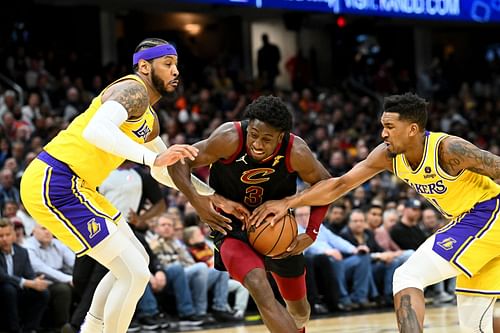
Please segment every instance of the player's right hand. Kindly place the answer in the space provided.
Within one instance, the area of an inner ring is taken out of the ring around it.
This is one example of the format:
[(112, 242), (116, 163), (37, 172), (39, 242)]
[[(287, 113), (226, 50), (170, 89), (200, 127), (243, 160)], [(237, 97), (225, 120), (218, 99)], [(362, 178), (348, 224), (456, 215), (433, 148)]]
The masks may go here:
[(217, 207), (221, 209), (226, 213), (232, 215), (236, 217), (242, 221), (242, 229), (243, 231), (248, 223), (250, 213), (247, 208), (246, 208), (241, 204), (225, 198), (215, 193), (211, 197), (212, 199), (212, 203)]
[(232, 221), (228, 218), (222, 215), (215, 210), (214, 206), (210, 197), (200, 195), (197, 199), (191, 202), (193, 206), (196, 210), (201, 220), (202, 221), (207, 224), (213, 229), (218, 231), (227, 236), (227, 230), (233, 230), (230, 224)]
[(266, 218), (266, 217), (270, 216), (270, 223), (272, 227), (274, 224), (282, 219), (288, 212), (289, 208), (286, 199), (282, 200), (274, 200), (268, 201), (263, 204), (259, 206), (253, 211), (249, 221), (249, 226), (253, 226), (258, 227)]
[(191, 160), (194, 160), (198, 154), (198, 149), (190, 145), (184, 144), (176, 144), (171, 146), (157, 156), (154, 163), (154, 166), (167, 166), (172, 165), (180, 161), (184, 164), (185, 163), (184, 159), (187, 158)]

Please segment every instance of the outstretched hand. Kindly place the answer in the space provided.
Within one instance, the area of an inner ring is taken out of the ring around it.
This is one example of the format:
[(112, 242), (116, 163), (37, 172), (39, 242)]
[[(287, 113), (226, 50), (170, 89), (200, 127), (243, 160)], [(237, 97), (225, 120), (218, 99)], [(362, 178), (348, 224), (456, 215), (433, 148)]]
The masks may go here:
[[(288, 212), (289, 208), (285, 199), (281, 200), (274, 200), (268, 201), (263, 204), (259, 206), (253, 211), (249, 221), (249, 227), (252, 226), (258, 227), (264, 220), (269, 220), (272, 227), (285, 216)], [(265, 219), (269, 216), (271, 216), (269, 219)]]
[(291, 245), (287, 248), (286, 252), (278, 256), (273, 257), (273, 259), (282, 259), (291, 256), (299, 255), (299, 254), (303, 253), (303, 251), (313, 243), (313, 239), (309, 236), (307, 234), (303, 233), (304, 234), (299, 234), (294, 240)]
[(190, 145), (184, 144), (174, 144), (158, 155), (157, 156), (154, 163), (154, 166), (169, 166), (174, 164), (179, 161), (183, 164), (185, 163), (184, 159), (187, 158), (191, 160), (195, 159), (198, 153), (198, 149)]
[(246, 207), (241, 204), (228, 199), (215, 193), (211, 198), (214, 205), (221, 209), (226, 213), (234, 216), (243, 222), (242, 225), (242, 230), (244, 230), (249, 220), (250, 213)]
[(233, 230), (230, 224), (232, 221), (228, 218), (222, 215), (216, 211), (212, 201), (212, 196), (199, 196), (196, 200), (191, 202), (193, 206), (197, 212), (202, 222), (207, 223), (211, 228), (220, 232), (225, 235), (227, 234), (227, 230)]

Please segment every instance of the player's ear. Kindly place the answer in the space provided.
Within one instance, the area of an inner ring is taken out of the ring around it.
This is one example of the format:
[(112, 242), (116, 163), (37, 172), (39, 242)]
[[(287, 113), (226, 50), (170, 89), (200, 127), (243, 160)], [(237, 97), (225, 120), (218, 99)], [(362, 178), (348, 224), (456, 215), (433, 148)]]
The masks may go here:
[(140, 59), (138, 63), (138, 71), (145, 75), (147, 75), (150, 73), (151, 69), (151, 63), (143, 59)]
[(283, 132), (282, 131), (279, 135), (278, 140), (279, 143), (281, 143), (284, 137), (285, 133)]
[(409, 135), (411, 136), (415, 136), (419, 134), (420, 133), (420, 129), (418, 125), (419, 124), (413, 123), (411, 123), (410, 126), (410, 130)]

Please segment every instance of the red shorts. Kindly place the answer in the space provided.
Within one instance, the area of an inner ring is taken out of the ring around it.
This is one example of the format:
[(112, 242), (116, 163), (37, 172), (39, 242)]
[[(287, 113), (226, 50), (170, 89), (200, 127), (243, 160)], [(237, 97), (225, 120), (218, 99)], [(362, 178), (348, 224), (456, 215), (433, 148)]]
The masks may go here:
[(224, 265), (231, 277), (243, 284), (247, 274), (254, 269), (260, 268), (271, 272), (277, 284), (281, 294), (285, 300), (294, 301), (299, 300), (306, 296), (305, 270), (303, 260), (303, 256), (296, 256), (278, 260), (274, 260), (263, 256), (254, 251), (249, 244), (240, 240), (226, 236), (220, 247), (220, 255)]

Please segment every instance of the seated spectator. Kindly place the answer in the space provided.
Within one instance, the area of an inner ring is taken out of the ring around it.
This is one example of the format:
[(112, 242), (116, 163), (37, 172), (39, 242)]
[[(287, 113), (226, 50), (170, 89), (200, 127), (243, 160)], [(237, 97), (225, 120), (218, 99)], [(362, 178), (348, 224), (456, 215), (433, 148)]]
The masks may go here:
[[(213, 269), (214, 265), (214, 254), (213, 250), (205, 238), (200, 227), (195, 225), (193, 225), (184, 229), (183, 236), (183, 241), (184, 243), (196, 262), (203, 262), (210, 268), (209, 273), (209, 290), (210, 288), (211, 277), (214, 278), (221, 274), (229, 274), (225, 272), (218, 271)], [(235, 292), (235, 308), (234, 317), (225, 318), (227, 314), (222, 314), (221, 321), (234, 320), (242, 320), (248, 303), (249, 293), (247, 289), (242, 284), (235, 280), (229, 278), (228, 285), (228, 292)], [(226, 310), (231, 310), (226, 300), (220, 299), (214, 296), (214, 308), (219, 309), (226, 308), (221, 312), (226, 312)], [(219, 304), (215, 304), (215, 302), (219, 302)]]
[[(336, 274), (330, 277), (331, 280), (336, 280), (339, 287), (339, 294), (340, 298), (337, 307), (341, 310), (350, 310), (362, 307), (366, 308), (372, 306), (368, 298), (371, 275), (370, 257), (368, 253), (369, 249), (364, 245), (357, 247), (332, 232), (323, 225), (321, 225), (316, 241), (305, 251), (305, 255), (317, 255), (319, 254), (328, 256), (328, 264), (333, 266), (333, 270)], [(310, 207), (300, 207), (295, 210), (296, 221), (297, 219), (299, 233), (304, 233), (309, 219)], [(353, 288), (348, 288), (350, 280)]]
[(39, 328), (42, 317), (49, 300), (49, 293), (48, 289), (49, 281), (45, 279), (43, 275), (36, 276), (30, 262), (28, 251), (15, 243), (15, 237), (14, 228), (11, 222), (1, 217), (0, 222), (0, 248), (1, 252), (0, 259), (0, 331), (15, 332), (36, 332)]
[[(174, 238), (174, 218), (166, 214), (153, 219), (154, 232), (149, 230), (146, 234), (146, 239), (152, 251), (158, 258), (166, 274), (168, 283), (166, 288), (175, 294), (177, 309), (181, 325), (202, 325), (206, 319), (206, 303), (207, 295), (206, 285), (208, 268), (202, 269), (207, 266), (202, 263), (197, 264), (200, 270), (198, 272), (192, 269), (188, 274), (187, 267), (194, 265), (194, 261), (188, 251), (179, 244), (178, 240)], [(197, 304), (201, 298), (203, 304)]]
[(0, 207), (4, 207), (6, 202), (10, 200), (13, 201), (19, 205), (20, 203), (20, 194), (18, 188), (14, 187), (15, 178), (15, 174), (11, 169), (5, 168), (0, 171)]
[(175, 217), (168, 214), (164, 214), (155, 221), (154, 233), (148, 233), (147, 239), (152, 250), (158, 257), (166, 272), (169, 285), (174, 288), (178, 309), (182, 322), (183, 318), (192, 319), (194, 314), (195, 318), (207, 319), (208, 295), (208, 290), (212, 288), (214, 296), (212, 313), (217, 321), (229, 321), (234, 320), (233, 316), (227, 312), (228, 281), (229, 277), (227, 272), (218, 271), (213, 268), (209, 268), (204, 262), (196, 262), (186, 248), (179, 240), (175, 238), (174, 225)]
[(338, 234), (346, 224), (345, 213), (345, 209), (343, 205), (335, 203), (333, 203), (329, 208), (328, 212), (324, 221), (323, 220), (323, 225), (332, 231), (333, 233)]
[(405, 202), (402, 217), (390, 230), (390, 236), (401, 249), (410, 249), (415, 250), (427, 239), (424, 233), (420, 228), (419, 224), (421, 216), (421, 202), (416, 199), (410, 199)]
[(13, 224), (15, 233), (16, 239), (15, 243), (19, 245), (24, 247), (24, 243), (26, 238), (26, 234), (24, 226), (20, 220), (16, 217), (15, 218), (11, 218), (9, 219), (12, 224)]
[(51, 322), (47, 323), (53, 328), (59, 331), (63, 325), (69, 322), (70, 316), (70, 309), (73, 289), (72, 272), (75, 260), (75, 254), (67, 247), (58, 240), (53, 238), (53, 235), (44, 227), (37, 224), (33, 231), (33, 236), (25, 240), (24, 246), (28, 251), (30, 260), (34, 271), (38, 274), (43, 274), (45, 278), (52, 282), (49, 286), (50, 298), (47, 314)]
[(386, 209), (383, 215), (383, 222), (381, 226), (377, 228), (374, 232), (376, 241), (384, 250), (389, 251), (397, 251), (402, 249), (393, 241), (390, 235), (390, 231), (394, 225), (398, 222), (399, 216), (396, 209)]
[[(394, 271), (409, 258), (414, 251), (410, 250), (403, 251), (399, 250), (392, 251), (383, 249), (376, 241), (373, 232), (367, 222), (365, 213), (360, 210), (354, 209), (349, 216), (349, 221), (346, 229), (341, 234), (341, 236), (356, 246), (365, 245), (369, 248), (372, 261), (372, 270), (375, 283), (377, 281), (375, 288), (379, 291), (383, 291), (383, 295), (382, 304), (393, 304), (392, 285)], [(372, 206), (371, 210), (375, 209)]]
[(366, 224), (367, 222), (369, 228), (373, 231), (379, 227), (383, 222), (382, 216), (383, 212), (382, 203), (374, 200), (369, 206), (368, 210), (366, 213)]

